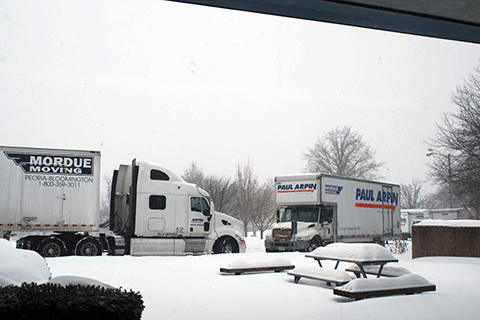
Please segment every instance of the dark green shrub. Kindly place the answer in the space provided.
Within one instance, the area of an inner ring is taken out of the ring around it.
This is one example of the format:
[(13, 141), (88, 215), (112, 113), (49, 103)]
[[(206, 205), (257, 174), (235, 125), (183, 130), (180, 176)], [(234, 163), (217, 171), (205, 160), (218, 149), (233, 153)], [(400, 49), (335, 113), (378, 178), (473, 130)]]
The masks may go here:
[(49, 283), (39, 285), (34, 283), (30, 284), (25, 283), (20, 286), (14, 286), (0, 287), (0, 319), (38, 319), (42, 316), (49, 320), (84, 319), (94, 320), (95, 319), (116, 319), (120, 320), (125, 319), (140, 319), (144, 307), (142, 297), (139, 293), (118, 289), (108, 289), (98, 286), (71, 285), (63, 286)]

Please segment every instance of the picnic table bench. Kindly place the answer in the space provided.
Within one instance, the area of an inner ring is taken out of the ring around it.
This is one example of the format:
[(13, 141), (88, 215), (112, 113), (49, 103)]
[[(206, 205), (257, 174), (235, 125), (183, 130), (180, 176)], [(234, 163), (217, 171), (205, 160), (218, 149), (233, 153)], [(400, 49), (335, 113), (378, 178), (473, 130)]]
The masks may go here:
[[(397, 277), (412, 273), (407, 269), (402, 267), (398, 267), (386, 265), (384, 265), (380, 274), (379, 272), (380, 266), (376, 265), (370, 265), (368, 266), (364, 266), (364, 270), (366, 274), (377, 275), (388, 277)], [(345, 269), (345, 271), (354, 273), (357, 278), (360, 278), (361, 274), (360, 268), (355, 263)]]
[(296, 267), (293, 265), (286, 265), (282, 266), (260, 266), (254, 267), (256, 266), (246, 267), (238, 267), (240, 268), (230, 267), (220, 268), (220, 271), (226, 273), (233, 273), (236, 275), (240, 275), (247, 272), (263, 272), (267, 271), (282, 272), (282, 271), (294, 269)]
[(227, 273), (231, 273), (236, 275), (240, 275), (247, 272), (264, 272), (268, 271), (281, 272), (286, 270), (290, 270), (296, 267), (287, 259), (283, 258), (279, 258), (271, 261), (258, 261), (248, 262), (240, 260), (235, 261), (226, 267), (220, 268), (220, 272)]
[(331, 269), (322, 269), (314, 271), (308, 270), (303, 270), (295, 269), (287, 272), (286, 274), (294, 276), (294, 282), (298, 283), (301, 278), (307, 278), (316, 280), (325, 281), (329, 287), (334, 282), (338, 287), (345, 284), (352, 280), (351, 279), (347, 272), (339, 270)]
[(334, 288), (333, 294), (359, 300), (366, 298), (405, 294), (409, 295), (429, 291), (436, 291), (436, 286), (417, 274), (408, 274), (398, 277), (382, 278), (370, 279), (358, 278), (339, 288)]

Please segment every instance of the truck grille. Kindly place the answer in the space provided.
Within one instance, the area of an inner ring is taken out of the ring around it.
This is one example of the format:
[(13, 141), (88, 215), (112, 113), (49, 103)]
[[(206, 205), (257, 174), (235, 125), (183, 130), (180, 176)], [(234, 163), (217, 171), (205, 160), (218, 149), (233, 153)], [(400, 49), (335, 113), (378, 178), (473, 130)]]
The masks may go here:
[(291, 239), (292, 234), (292, 230), (290, 229), (274, 229), (272, 234), (273, 238), (273, 239), (280, 240), (287, 240)]

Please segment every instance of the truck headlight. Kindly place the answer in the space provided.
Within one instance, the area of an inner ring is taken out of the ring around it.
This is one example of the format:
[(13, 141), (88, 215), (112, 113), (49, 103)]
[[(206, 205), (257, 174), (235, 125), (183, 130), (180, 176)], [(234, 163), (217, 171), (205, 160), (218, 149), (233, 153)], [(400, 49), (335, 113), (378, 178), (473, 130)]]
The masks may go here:
[(307, 241), (311, 240), (312, 237), (310, 236), (300, 236), (296, 237), (296, 240), (303, 241)]

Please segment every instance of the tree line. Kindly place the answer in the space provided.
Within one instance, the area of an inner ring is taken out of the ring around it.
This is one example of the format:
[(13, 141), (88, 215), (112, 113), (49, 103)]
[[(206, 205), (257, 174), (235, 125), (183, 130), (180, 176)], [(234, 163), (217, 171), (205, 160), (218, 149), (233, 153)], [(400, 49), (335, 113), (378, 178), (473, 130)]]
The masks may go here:
[(247, 234), (248, 227), (252, 226), (253, 230), (258, 230), (262, 239), (264, 231), (268, 229), (274, 221), (274, 185), (273, 180), (269, 179), (262, 183), (258, 182), (258, 177), (254, 171), (252, 163), (249, 161), (244, 164), (238, 164), (235, 173), (234, 179), (224, 176), (206, 175), (199, 165), (194, 162), (183, 172), (182, 177), (185, 181), (195, 184), (209, 193), (214, 203), (216, 211), (222, 212), (232, 216), (243, 222), (244, 226), (244, 234)]
[[(428, 148), (426, 155), (433, 158), (427, 180), (414, 179), (411, 184), (401, 184), (401, 205), (402, 209), (463, 208), (469, 212), (471, 218), (480, 219), (480, 65), (473, 74), (460, 85), (452, 95), (452, 101), (456, 106), (456, 112), (445, 113), (441, 123), (437, 123), (435, 135), (425, 143)], [(244, 223), (246, 235), (249, 224), (260, 233), (263, 239), (263, 233), (275, 222), (275, 193), (274, 182), (271, 178), (260, 184), (251, 162), (238, 165), (233, 179), (225, 176), (207, 175), (194, 161), (182, 174), (183, 179), (204, 189), (211, 195), (216, 210), (234, 216)], [(375, 159), (375, 151), (363, 139), (362, 135), (348, 126), (342, 126), (329, 131), (317, 139), (313, 146), (307, 148), (303, 155), (306, 165), (303, 171), (370, 180), (378, 180), (383, 178), (380, 173), (380, 169), (385, 166), (385, 162), (380, 162)], [(435, 192), (426, 192), (424, 186), (425, 181), (432, 181), (437, 187)], [(107, 211), (108, 204), (103, 203), (102, 210)]]
[(477, 66), (472, 74), (460, 84), (452, 94), (452, 101), (456, 106), (456, 112), (444, 113), (442, 122), (436, 124), (436, 131), (434, 136), (426, 142), (430, 148), (427, 155), (433, 157), (433, 162), (430, 166), (429, 178), (438, 186), (438, 192), (432, 196), (435, 204), (441, 203), (446, 207), (458, 207), (466, 209), (470, 214), (470, 218), (480, 219), (480, 66)]

